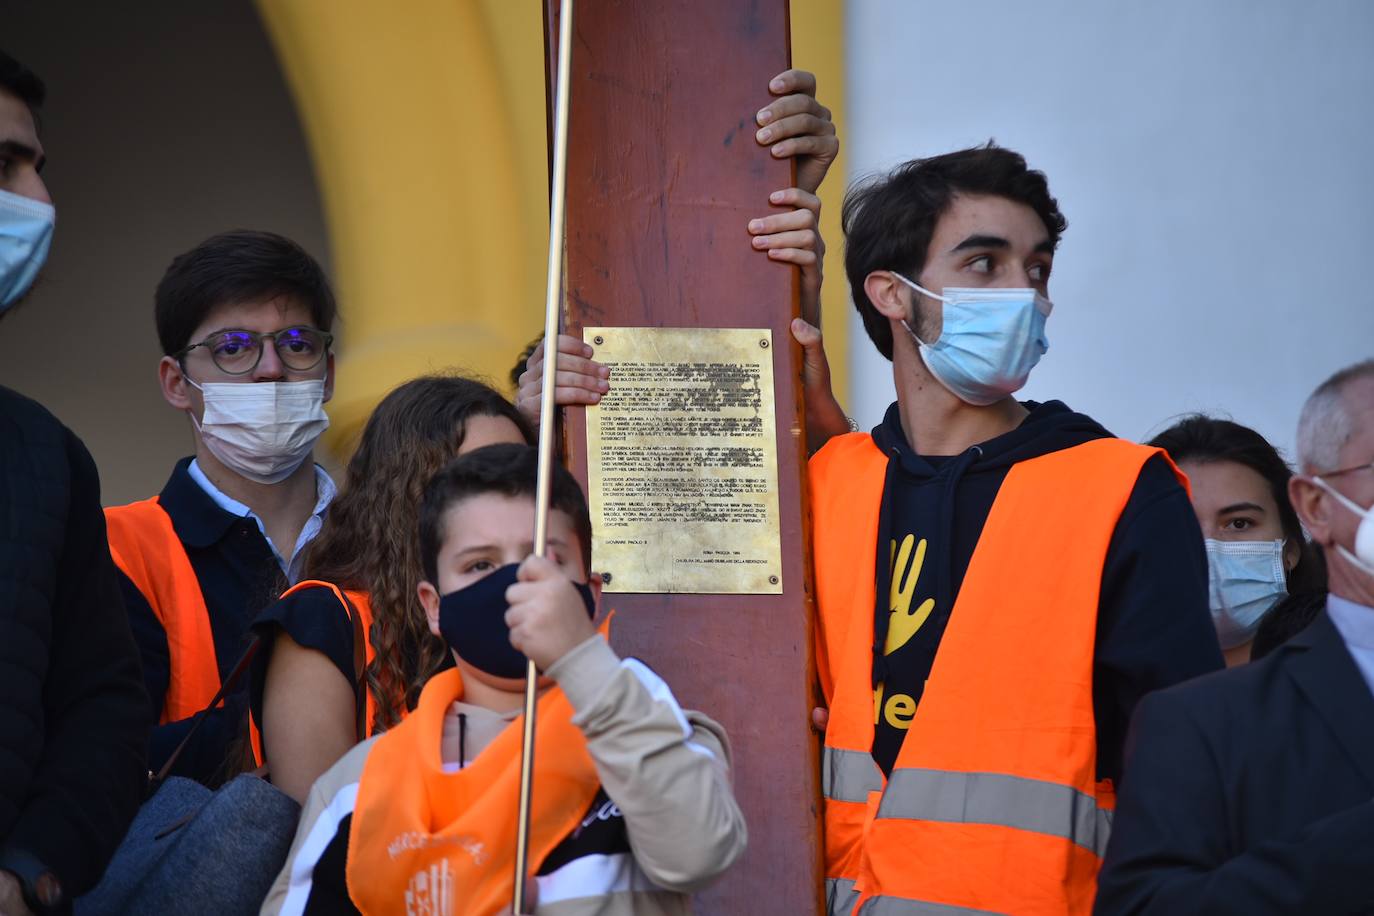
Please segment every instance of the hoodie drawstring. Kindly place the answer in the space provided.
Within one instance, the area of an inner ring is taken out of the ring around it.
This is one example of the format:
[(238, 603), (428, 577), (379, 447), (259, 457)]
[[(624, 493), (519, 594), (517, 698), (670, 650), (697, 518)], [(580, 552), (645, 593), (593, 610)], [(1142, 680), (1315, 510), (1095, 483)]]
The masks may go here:
[(894, 446), (889, 452), (880, 508), (875, 567), (875, 608), (872, 677), (872, 687), (876, 689), (888, 677), (888, 668), (884, 651), (890, 620), (890, 603), (892, 572), (891, 548), (890, 550), (893, 507), (892, 493), (900, 465), (900, 453)]

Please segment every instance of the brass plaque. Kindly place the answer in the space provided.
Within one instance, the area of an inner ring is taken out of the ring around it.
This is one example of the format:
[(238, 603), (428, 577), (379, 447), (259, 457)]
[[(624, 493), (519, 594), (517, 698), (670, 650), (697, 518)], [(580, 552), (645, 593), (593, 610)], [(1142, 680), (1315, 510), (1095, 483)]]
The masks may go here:
[(610, 391), (597, 406), (587, 408), (588, 487), (593, 529), (593, 567), (608, 577), (607, 592), (775, 594), (782, 593), (772, 340), (768, 329), (587, 328), (583, 338), (595, 348), (595, 359), (611, 367)]

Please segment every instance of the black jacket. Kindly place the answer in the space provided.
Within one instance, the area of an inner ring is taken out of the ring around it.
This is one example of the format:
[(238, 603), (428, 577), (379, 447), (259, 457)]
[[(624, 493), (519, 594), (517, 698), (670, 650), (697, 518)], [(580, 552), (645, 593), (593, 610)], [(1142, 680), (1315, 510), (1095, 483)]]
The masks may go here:
[(1128, 742), (1125, 773), (1099, 891), (1097, 914), (1338, 914), (1374, 912), (1374, 697), (1325, 612), (1305, 631), (1258, 662), (1150, 695), (1139, 705)]
[[(1093, 689), (1098, 745), (1097, 777), (1116, 780), (1131, 712), (1144, 694), (1222, 668), (1223, 661), (1208, 609), (1208, 571), (1201, 532), (1186, 491), (1162, 457), (1146, 461), (1115, 528), (1104, 563), (1097, 618)], [(1017, 463), (1112, 435), (1095, 421), (1058, 401), (1025, 403), (1030, 412), (1018, 428), (951, 457), (918, 455), (906, 440), (896, 403), (873, 433), (875, 444), (890, 457), (879, 528), (879, 557), (893, 557), (894, 563), (879, 563), (876, 595), (888, 597), (894, 571), (901, 601), (932, 602), (930, 615), (908, 643), (884, 658), (885, 697), (903, 693), (918, 702), (983, 527), (1008, 471)], [(905, 733), (881, 716), (875, 734), (874, 757), (885, 772), (892, 767)], [(885, 637), (890, 605), (883, 599), (875, 610), (875, 631)], [(890, 550), (893, 542), (909, 549)]]
[(95, 885), (140, 803), (146, 783), (146, 703), (136, 652), (119, 593), (107, 543), (96, 469), (83, 444), (40, 405), (0, 386), (0, 847), (35, 857), (58, 877), (68, 898)]

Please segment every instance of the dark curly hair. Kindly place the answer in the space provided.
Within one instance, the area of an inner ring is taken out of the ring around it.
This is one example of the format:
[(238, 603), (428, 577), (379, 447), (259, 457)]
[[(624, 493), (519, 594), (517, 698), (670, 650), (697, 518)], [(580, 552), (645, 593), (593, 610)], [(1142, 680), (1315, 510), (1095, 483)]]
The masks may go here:
[(416, 534), (421, 503), (428, 481), (460, 452), (469, 419), (480, 416), (505, 418), (513, 424), (528, 444), (536, 441), (532, 430), (518, 410), (498, 392), (482, 382), (456, 375), (428, 375), (408, 382), (391, 391), (372, 413), (347, 468), (345, 482), (304, 559), (305, 578), (320, 579), (369, 594), (373, 617), (370, 638), (376, 655), (366, 670), (367, 685), (376, 702), (376, 728), (392, 727), (416, 701), (423, 686), (448, 655), (443, 641), (431, 634), (417, 597), (417, 584), (425, 577)]
[(842, 206), (842, 224), (846, 242), (845, 265), (853, 300), (868, 333), (882, 355), (891, 361), (894, 352), (890, 321), (878, 312), (863, 288), (866, 277), (876, 270), (893, 270), (915, 279), (922, 272), (936, 225), (959, 193), (1002, 197), (1031, 207), (1044, 223), (1056, 248), (1067, 224), (1042, 172), (1029, 169), (1023, 156), (989, 141), (986, 145), (907, 162), (886, 175), (850, 189)]

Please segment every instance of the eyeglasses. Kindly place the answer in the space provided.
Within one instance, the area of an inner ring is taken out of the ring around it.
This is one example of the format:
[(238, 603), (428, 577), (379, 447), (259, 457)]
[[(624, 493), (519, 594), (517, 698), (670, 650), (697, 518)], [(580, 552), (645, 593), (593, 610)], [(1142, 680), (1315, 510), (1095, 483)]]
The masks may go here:
[(1325, 479), (1353, 472), (1365, 470), (1374, 470), (1374, 460), (1367, 463), (1322, 473), (1318, 475)]
[(331, 334), (308, 326), (299, 326), (267, 333), (239, 330), (218, 331), (201, 341), (188, 346), (174, 355), (179, 362), (198, 346), (207, 348), (215, 365), (223, 372), (230, 375), (245, 375), (257, 368), (262, 356), (264, 339), (270, 339), (282, 364), (288, 369), (299, 372), (313, 369), (323, 360), (333, 339)]

